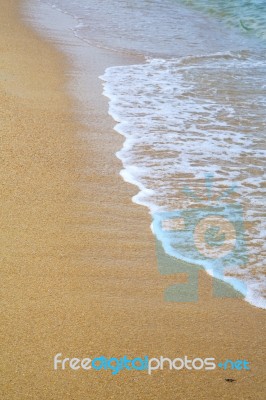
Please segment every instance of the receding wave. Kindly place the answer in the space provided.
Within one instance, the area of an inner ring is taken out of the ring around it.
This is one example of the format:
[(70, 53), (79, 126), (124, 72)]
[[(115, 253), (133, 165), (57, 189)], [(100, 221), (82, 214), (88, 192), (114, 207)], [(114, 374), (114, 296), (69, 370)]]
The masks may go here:
[(245, 52), (227, 52), (210, 55), (187, 57), (179, 59), (149, 59), (146, 64), (108, 68), (102, 78), (104, 82), (104, 93), (110, 100), (110, 113), (117, 122), (115, 129), (126, 138), (124, 146), (116, 155), (122, 160), (124, 168), (121, 173), (125, 180), (137, 185), (140, 191), (133, 200), (149, 207), (152, 213), (160, 211), (168, 212), (190, 208), (196, 205), (199, 199), (203, 202), (206, 197), (205, 176), (213, 175), (212, 192), (213, 199), (219, 199), (228, 188), (235, 187), (231, 200), (243, 207), (249, 260), (243, 265), (226, 268), (225, 275), (237, 278), (246, 283), (248, 288), (246, 299), (251, 303), (261, 307), (266, 307), (263, 286), (266, 279), (264, 269), (265, 243), (264, 185), (265, 179), (265, 85), (264, 80), (266, 69), (264, 58)]

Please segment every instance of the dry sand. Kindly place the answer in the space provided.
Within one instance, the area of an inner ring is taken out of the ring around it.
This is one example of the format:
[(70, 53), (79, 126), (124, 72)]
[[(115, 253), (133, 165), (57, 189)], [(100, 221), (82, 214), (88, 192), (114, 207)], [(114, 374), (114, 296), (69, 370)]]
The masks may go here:
[[(211, 297), (211, 278), (202, 273), (200, 281), (200, 301), (194, 304), (167, 303), (163, 301), (164, 288), (178, 280), (178, 276), (164, 277), (158, 273), (153, 238), (149, 228), (150, 220), (146, 209), (132, 203), (131, 198), (136, 192), (136, 188), (123, 182), (118, 173), (122, 166), (113, 154), (121, 147), (123, 139), (112, 130), (113, 122), (107, 115), (107, 101), (100, 93), (100, 84), (95, 83), (102, 69), (97, 70), (97, 58), (93, 57), (91, 76), (90, 130), (75, 121), (73, 100), (65, 93), (67, 62), (56, 49), (23, 24), (18, 14), (18, 0), (0, 0), (0, 58), (1, 168), (1, 268), (3, 301), (1, 366), (3, 379), (3, 400), (100, 399), (228, 399), (263, 399), (264, 353), (265, 312), (237, 299), (218, 300)], [(251, 364), (251, 371), (157, 371), (150, 376), (145, 372), (124, 371), (113, 377), (110, 372), (53, 371), (53, 356), (60, 352), (66, 357), (126, 356), (175, 357), (187, 355), (191, 357), (214, 357), (218, 360), (233, 359), (247, 359)], [(112, 55), (105, 52), (105, 62), (114, 63)], [(236, 382), (227, 382), (225, 378), (234, 378)], [(81, 139), (86, 132), (88, 140)]]

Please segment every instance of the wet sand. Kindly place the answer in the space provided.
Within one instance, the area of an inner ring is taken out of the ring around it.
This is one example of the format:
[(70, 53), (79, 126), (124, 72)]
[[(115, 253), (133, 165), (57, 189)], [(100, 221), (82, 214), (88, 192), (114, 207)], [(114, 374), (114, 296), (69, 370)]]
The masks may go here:
[[(211, 278), (204, 273), (200, 274), (199, 302), (190, 304), (168, 303), (163, 300), (164, 288), (185, 278), (174, 275), (166, 277), (159, 274), (155, 254), (155, 243), (149, 227), (151, 221), (146, 209), (131, 202), (131, 198), (136, 192), (136, 188), (125, 183), (119, 175), (121, 164), (113, 154), (122, 147), (123, 138), (112, 130), (114, 123), (108, 115), (107, 99), (101, 95), (101, 84), (97, 77), (102, 73), (105, 67), (116, 63), (119, 57), (103, 50), (91, 49), (91, 70), (87, 73), (92, 97), (88, 104), (90, 128), (78, 122), (75, 102), (66, 92), (70, 67), (65, 57), (56, 49), (51, 41), (46, 41), (24, 24), (18, 11), (19, 1), (0, 0), (0, 39), (1, 57), (0, 61), (1, 165), (0, 173), (1, 191), (1, 266), (3, 300), (1, 369), (3, 378), (3, 399), (11, 400), (74, 399), (201, 399), (264, 399), (263, 380), (265, 373), (265, 312), (250, 305), (240, 299), (213, 299), (211, 292)], [(245, 359), (250, 362), (251, 371), (225, 371), (218, 369), (211, 371), (155, 371), (150, 377), (147, 372), (123, 371), (115, 376), (109, 371), (53, 371), (53, 356), (60, 352), (65, 357), (127, 356), (131, 358), (147, 356), (152, 357), (213, 357), (218, 360)], [(228, 383), (228, 377), (236, 381)]]

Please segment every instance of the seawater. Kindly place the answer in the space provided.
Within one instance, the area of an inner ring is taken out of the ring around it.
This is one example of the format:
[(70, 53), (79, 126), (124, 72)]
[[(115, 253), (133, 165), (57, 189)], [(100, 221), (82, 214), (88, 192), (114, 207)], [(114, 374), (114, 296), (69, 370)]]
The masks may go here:
[[(266, 121), (265, 116), (266, 94), (266, 63), (265, 59), (266, 1), (255, 1), (170, 0), (129, 1), (117, 0), (88, 1), (82, 0), (42, 0), (52, 6), (72, 15), (78, 21), (72, 33), (84, 41), (113, 50), (144, 55), (147, 61), (143, 64), (108, 68), (103, 76), (104, 93), (110, 100), (110, 113), (116, 122), (115, 129), (126, 138), (123, 147), (117, 154), (123, 163), (122, 178), (138, 186), (140, 190), (133, 200), (148, 207), (152, 215), (158, 212), (170, 212), (204, 206), (210, 199), (209, 185), (205, 178), (212, 176), (211, 200), (213, 205), (218, 204), (223, 195), (227, 201), (242, 205), (248, 258), (245, 264), (226, 266), (225, 276), (236, 278), (247, 285), (246, 300), (259, 307), (265, 308), (265, 231), (265, 151)], [(168, 250), (166, 237), (160, 236), (164, 249)], [(200, 259), (201, 266), (208, 268), (209, 262)]]

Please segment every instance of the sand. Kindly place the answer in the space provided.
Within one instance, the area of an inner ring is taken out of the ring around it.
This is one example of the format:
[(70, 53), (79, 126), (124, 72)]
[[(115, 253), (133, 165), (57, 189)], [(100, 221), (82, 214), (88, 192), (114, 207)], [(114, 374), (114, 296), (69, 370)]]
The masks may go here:
[[(67, 60), (54, 46), (51, 41), (45, 41), (23, 23), (18, 10), (19, 0), (0, 0), (0, 60), (1, 166), (1, 266), (3, 309), (1, 325), (3, 400), (102, 399), (257, 399), (264, 399), (263, 387), (265, 348), (265, 312), (252, 306), (240, 299), (214, 299), (211, 295), (211, 278), (204, 273), (200, 274), (200, 300), (192, 304), (168, 303), (163, 300), (164, 289), (170, 284), (178, 281), (178, 276), (163, 277), (158, 271), (155, 254), (155, 243), (149, 227), (151, 221), (146, 209), (131, 202), (131, 197), (138, 191), (135, 187), (125, 183), (119, 175), (121, 164), (114, 154), (122, 146), (123, 138), (112, 130), (114, 123), (107, 115), (108, 107), (107, 100), (101, 94), (101, 85), (97, 80), (104, 66), (116, 64), (116, 56), (103, 50), (93, 50), (90, 77), (91, 100), (88, 105), (90, 128), (78, 122), (75, 103), (66, 90), (69, 67)], [(211, 371), (155, 371), (150, 377), (147, 372), (123, 371), (115, 376), (108, 371), (53, 371), (53, 356), (60, 352), (65, 357), (128, 356), (171, 357), (214, 357), (218, 360), (245, 359), (250, 362), (251, 371), (225, 371), (218, 369)], [(228, 377), (236, 381), (228, 383)]]

